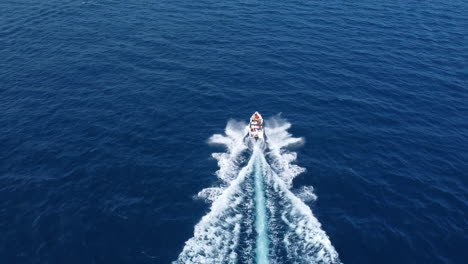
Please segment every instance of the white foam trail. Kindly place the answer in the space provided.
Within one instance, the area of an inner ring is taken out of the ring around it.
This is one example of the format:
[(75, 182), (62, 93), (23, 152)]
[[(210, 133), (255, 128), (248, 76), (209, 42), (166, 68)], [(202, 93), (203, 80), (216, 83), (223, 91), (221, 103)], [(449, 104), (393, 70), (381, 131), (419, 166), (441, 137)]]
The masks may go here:
[(297, 156), (296, 152), (288, 151), (286, 148), (290, 146), (303, 144), (304, 140), (303, 138), (295, 138), (287, 131), (292, 125), (279, 117), (274, 117), (265, 122), (266, 126), (265, 127), (266, 141), (268, 149), (267, 156), (271, 158), (270, 165), (277, 173), (289, 188), (291, 188), (293, 179), (299, 174), (304, 172), (305, 169), (297, 165), (291, 163), (296, 160)]
[(246, 166), (240, 169), (244, 159), (243, 153), (248, 147), (243, 139), (248, 132), (246, 124), (241, 122), (229, 121), (224, 135), (215, 135), (210, 138), (209, 143), (226, 145), (227, 153), (214, 153), (213, 157), (218, 160), (219, 169), (217, 175), (225, 187), (213, 187), (202, 190), (198, 195), (213, 202), (209, 213), (203, 217), (195, 227), (194, 236), (187, 241), (179, 257), (174, 263), (254, 263), (314, 263), (333, 264), (340, 263), (337, 253), (326, 234), (308, 206), (303, 202), (317, 199), (311, 186), (297, 189), (298, 197), (290, 191), (294, 177), (305, 170), (292, 162), (296, 160), (296, 153), (285, 148), (302, 143), (304, 139), (292, 137), (287, 131), (291, 125), (285, 121), (275, 117), (266, 123), (266, 156), (260, 148), (255, 148)]
[(241, 227), (244, 216), (242, 206), (252, 207), (251, 202), (247, 201), (253, 191), (240, 187), (245, 180), (246, 176), (252, 174), (253, 158), (247, 166), (241, 170), (238, 177), (232, 181), (229, 187), (214, 201), (208, 214), (204, 216), (201, 220), (195, 227), (194, 236), (186, 242), (185, 246), (178, 259), (173, 263), (237, 263), (238, 257), (236, 250), (241, 232)]
[[(226, 127), (224, 135), (216, 134), (209, 138), (208, 143), (226, 146), (226, 153), (213, 153), (212, 155), (218, 162), (219, 169), (216, 173), (223, 185), (219, 187), (212, 187), (204, 189), (198, 193), (198, 197), (213, 202), (209, 213), (203, 217), (195, 227), (194, 236), (188, 240), (178, 258), (174, 263), (236, 263), (240, 261), (244, 263), (252, 263), (253, 253), (253, 243), (247, 238), (253, 235), (253, 188), (251, 183), (246, 181), (247, 176), (252, 174), (254, 161), (252, 158), (242, 170), (239, 166), (246, 160), (242, 154), (248, 147), (244, 141), (248, 131), (247, 123), (230, 120)], [(237, 250), (242, 236), (246, 237), (243, 242), (241, 251)]]
[[(267, 155), (270, 159), (270, 167), (265, 159), (264, 164), (266, 171), (267, 184), (270, 188), (267, 197), (270, 201), (268, 204), (271, 215), (277, 215), (276, 219), (272, 219), (270, 226), (279, 230), (272, 230), (275, 235), (276, 243), (281, 243), (285, 249), (287, 254), (287, 260), (293, 260), (294, 263), (340, 263), (338, 255), (325, 232), (321, 229), (321, 225), (312, 213), (311, 209), (302, 201), (312, 201), (317, 199), (312, 186), (304, 186), (297, 190), (299, 197), (295, 196), (290, 190), (294, 178), (299, 174), (306, 170), (292, 163), (296, 160), (297, 154), (287, 149), (287, 147), (304, 143), (303, 138), (294, 138), (287, 130), (292, 126), (286, 120), (276, 117), (269, 120), (265, 129), (267, 137), (267, 146), (268, 150)], [(279, 259), (278, 263), (284, 262)], [(277, 245), (277, 249), (282, 247)]]
[(317, 197), (315, 193), (314, 192), (314, 188), (311, 186), (303, 186), (299, 188), (294, 190), (293, 189), (293, 193), (300, 199), (304, 202), (313, 202), (317, 200)]
[(209, 144), (219, 144), (224, 145), (227, 149), (227, 151), (223, 153), (212, 153), (213, 158), (217, 159), (218, 163), (219, 169), (216, 173), (219, 179), (223, 180), (224, 182), (228, 183), (234, 179), (238, 176), (239, 168), (239, 164), (243, 161), (241, 156), (242, 152), (248, 148), (244, 141), (244, 137), (248, 134), (248, 128), (247, 123), (230, 120), (227, 125), (225, 129), (225, 135), (216, 134), (209, 138)]
[(200, 191), (197, 196), (209, 202), (212, 202), (218, 198), (222, 193), (227, 185), (238, 176), (240, 170), (239, 166), (244, 160), (242, 154), (248, 147), (243, 140), (248, 132), (248, 127), (246, 123), (233, 120), (229, 120), (225, 129), (225, 135), (217, 134), (210, 137), (208, 141), (210, 144), (217, 145), (222, 145), (226, 147), (226, 152), (217, 153), (213, 153), (212, 157), (218, 161), (219, 170), (215, 173), (224, 184), (224, 186), (206, 188)]
[(321, 225), (312, 213), (311, 209), (302, 201), (292, 193), (284, 182), (271, 170), (267, 175), (268, 186), (272, 187), (269, 194), (268, 199), (275, 199), (277, 202), (274, 208), (269, 209), (275, 211), (281, 216), (272, 223), (272, 226), (284, 226), (278, 234), (276, 241), (282, 243), (287, 253), (287, 259), (294, 260), (294, 263), (340, 263), (338, 255), (325, 232), (321, 229)]

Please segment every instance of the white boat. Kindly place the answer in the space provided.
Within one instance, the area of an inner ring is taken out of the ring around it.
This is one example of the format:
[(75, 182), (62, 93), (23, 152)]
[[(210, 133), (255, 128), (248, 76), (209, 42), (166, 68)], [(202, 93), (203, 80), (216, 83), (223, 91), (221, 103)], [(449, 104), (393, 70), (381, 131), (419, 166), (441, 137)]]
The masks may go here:
[(256, 140), (265, 138), (264, 137), (263, 120), (263, 119), (261, 115), (257, 112), (256, 112), (251, 116), (250, 120), (249, 131), (249, 137)]

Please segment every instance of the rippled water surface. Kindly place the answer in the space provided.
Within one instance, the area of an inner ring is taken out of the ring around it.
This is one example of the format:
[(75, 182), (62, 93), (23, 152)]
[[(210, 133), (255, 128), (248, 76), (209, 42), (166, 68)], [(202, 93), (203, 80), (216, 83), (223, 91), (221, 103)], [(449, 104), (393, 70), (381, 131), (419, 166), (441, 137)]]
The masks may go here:
[[(229, 119), (247, 120), (254, 111), (260, 111), (266, 119), (281, 114), (292, 126), (289, 132), (306, 140), (297, 150), (297, 164), (307, 170), (294, 179), (293, 190), (312, 185), (318, 200), (307, 203), (344, 263), (465, 263), (468, 258), (468, 153), (468, 3), (462, 0), (396, 1), (304, 1), (209, 0), (61, 1), (4, 0), (0, 5), (0, 263), (169, 263), (177, 259), (186, 241), (194, 235), (194, 227), (211, 207), (194, 196), (202, 189), (219, 184), (217, 162), (210, 153), (224, 151), (219, 147), (206, 144), (211, 135), (223, 132)], [(278, 199), (283, 209), (290, 206), (286, 200)]]

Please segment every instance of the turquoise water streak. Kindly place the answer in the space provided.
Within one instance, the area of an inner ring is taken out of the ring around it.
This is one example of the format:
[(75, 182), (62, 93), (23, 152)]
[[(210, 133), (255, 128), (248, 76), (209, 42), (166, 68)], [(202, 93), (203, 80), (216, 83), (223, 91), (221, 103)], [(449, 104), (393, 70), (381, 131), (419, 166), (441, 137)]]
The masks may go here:
[(268, 263), (268, 249), (269, 245), (267, 219), (264, 189), (263, 172), (262, 166), (261, 159), (257, 151), (255, 151), (256, 153), (254, 168), (255, 180), (255, 203), (256, 213), (255, 228), (257, 233), (256, 260), (256, 264), (263, 264)]

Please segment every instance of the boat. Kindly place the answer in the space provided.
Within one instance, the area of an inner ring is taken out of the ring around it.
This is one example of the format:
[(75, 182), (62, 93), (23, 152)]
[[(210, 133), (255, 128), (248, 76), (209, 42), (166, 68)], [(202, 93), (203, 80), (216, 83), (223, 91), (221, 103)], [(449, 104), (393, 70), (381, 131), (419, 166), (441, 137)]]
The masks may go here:
[(261, 115), (257, 112), (256, 112), (251, 116), (250, 120), (249, 131), (249, 137), (256, 140), (265, 138), (264, 137), (263, 120), (263, 119)]

